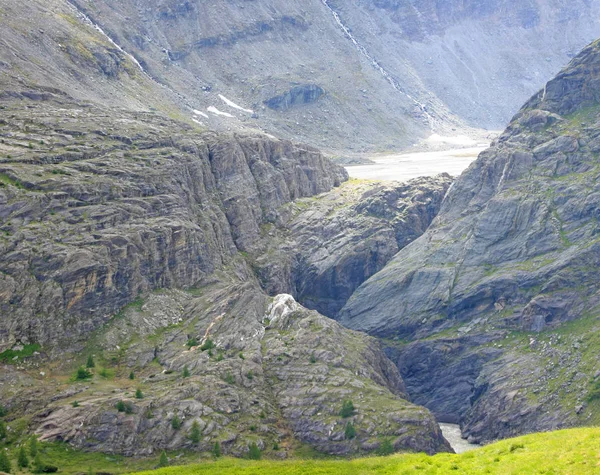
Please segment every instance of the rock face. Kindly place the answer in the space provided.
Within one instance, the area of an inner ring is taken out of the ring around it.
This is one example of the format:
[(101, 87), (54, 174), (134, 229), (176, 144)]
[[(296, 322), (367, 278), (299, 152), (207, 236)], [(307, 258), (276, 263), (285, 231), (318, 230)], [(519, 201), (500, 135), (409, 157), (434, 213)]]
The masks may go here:
[[(209, 133), (156, 113), (145, 113), (77, 101), (66, 94), (37, 86), (2, 95), (0, 127), (0, 399), (7, 410), (11, 438), (36, 433), (42, 441), (64, 441), (80, 449), (149, 457), (157, 451), (186, 449), (209, 453), (218, 441), (224, 453), (245, 457), (252, 442), (271, 457), (288, 457), (304, 446), (329, 454), (371, 453), (389, 441), (398, 450), (436, 452), (450, 450), (429, 410), (409, 402), (399, 372), (375, 339), (347, 328), (296, 303), (290, 295), (269, 298), (261, 288), (251, 263), (251, 253), (265, 243), (265, 230), (289, 219), (291, 202), (327, 193), (348, 179), (346, 172), (310, 147), (255, 134), (249, 135)], [(419, 215), (415, 208), (429, 204), (426, 190), (421, 203), (409, 209), (406, 216)], [(341, 416), (343, 401), (352, 401), (355, 411)], [(91, 355), (96, 366), (76, 379)], [(436, 197), (448, 183), (442, 178), (430, 193)], [(192, 426), (199, 428), (200, 437), (191, 438)]]
[[(96, 366), (109, 367), (109, 375), (101, 376), (98, 368), (94, 380), (68, 384), (48, 384), (44, 377), (6, 367), (2, 373), (2, 399), (12, 414), (34, 414), (31, 426), (41, 441), (64, 441), (82, 449), (127, 455), (151, 455), (157, 451), (184, 449), (209, 453), (218, 441), (224, 453), (244, 457), (252, 441), (271, 456), (284, 457), (305, 444), (321, 452), (340, 455), (373, 452), (387, 439), (399, 450), (418, 450), (430, 453), (449, 450), (432, 415), (425, 409), (408, 402), (397, 368), (384, 354), (376, 340), (363, 334), (347, 330), (332, 320), (302, 308), (288, 294), (269, 299), (252, 283), (244, 283), (235, 279), (206, 286), (193, 292), (165, 290), (151, 294), (122, 311), (119, 318), (86, 342), (87, 349), (96, 348)], [(339, 415), (345, 400), (353, 401), (356, 410), (346, 418)], [(197, 442), (189, 438), (195, 421), (201, 434)], [(34, 357), (23, 364), (31, 369), (44, 361)], [(344, 436), (348, 423), (357, 430), (353, 438)], [(62, 368), (72, 365), (72, 355), (63, 355)], [(18, 377), (22, 378), (19, 389), (11, 389)], [(130, 371), (135, 371), (135, 381), (126, 379)], [(143, 392), (134, 397), (136, 388)]]
[(302, 85), (300, 86), (295, 86), (283, 94), (276, 96), (265, 101), (265, 105), (270, 108), (275, 110), (284, 111), (297, 106), (310, 104), (315, 102), (326, 93), (322, 88), (316, 85)]
[[(288, 201), (328, 191), (347, 178), (346, 172), (311, 148), (261, 137), (203, 135), (157, 116), (119, 112), (112, 120), (91, 106), (82, 111), (79, 104), (4, 100), (4, 109), (12, 118), (0, 125), (3, 138), (0, 166), (0, 217), (3, 234), (1, 247), (0, 310), (5, 317), (0, 321), (0, 349), (5, 349), (19, 341), (46, 344), (68, 335), (71, 339), (98, 328), (139, 293), (162, 287), (189, 288), (223, 267), (238, 250), (244, 250), (260, 237), (260, 226), (277, 218), (275, 210)], [(32, 121), (20, 113), (26, 103), (36, 118)], [(53, 124), (58, 113), (62, 116), (60, 127)]]
[[(386, 268), (357, 290), (341, 313), (341, 321), (347, 326), (389, 339), (390, 353), (400, 365), (410, 395), (444, 417), (462, 421), (464, 433), (475, 440), (486, 441), (523, 432), (588, 423), (598, 417), (597, 409), (585, 404), (594, 372), (591, 357), (598, 325), (598, 281), (595, 267), (599, 260), (597, 211), (600, 207), (598, 189), (599, 111), (597, 99), (599, 44), (592, 43), (518, 113), (502, 136), (472, 164), (451, 188), (436, 219), (425, 234), (402, 250)], [(397, 340), (415, 340), (405, 345)]]
[(261, 239), (250, 252), (253, 267), (268, 294), (291, 293), (304, 305), (323, 314), (334, 318), (354, 291), (366, 280), (384, 267), (398, 251), (423, 233), (438, 212), (443, 198), (452, 181), (448, 174), (432, 178), (419, 178), (406, 183), (393, 183), (386, 185), (352, 180), (326, 194), (294, 202), (282, 208), (274, 225), (265, 228)]
[[(299, 2), (276, 0), (209, 2), (198, 0), (149, 0), (141, 6), (135, 1), (32, 0), (27, 10), (16, 0), (4, 0), (1, 38), (6, 46), (0, 53), (0, 70), (27, 71), (20, 79), (65, 91), (77, 99), (146, 111), (154, 109), (198, 121), (211, 130), (233, 131), (262, 129), (279, 137), (310, 143), (326, 149), (348, 153), (401, 149), (430, 134), (432, 126), (441, 135), (453, 135), (469, 126), (501, 129), (526, 99), (584, 46), (600, 34), (599, 0), (536, 0), (467, 0), (432, 1), (310, 0)], [(277, 105), (273, 110), (264, 103)]]

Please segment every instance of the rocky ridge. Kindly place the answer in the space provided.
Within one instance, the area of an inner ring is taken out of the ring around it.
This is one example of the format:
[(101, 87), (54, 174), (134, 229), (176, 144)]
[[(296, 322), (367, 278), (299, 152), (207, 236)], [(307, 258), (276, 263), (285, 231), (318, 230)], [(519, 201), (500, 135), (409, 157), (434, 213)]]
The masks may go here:
[[(10, 441), (34, 432), (43, 441), (65, 441), (80, 449), (146, 457), (162, 449), (209, 452), (217, 441), (225, 454), (245, 456), (252, 442), (271, 456), (287, 457), (304, 446), (327, 454), (371, 453), (389, 440), (397, 450), (424, 450), (431, 453), (450, 449), (429, 411), (408, 401), (400, 375), (374, 339), (354, 332), (294, 302), (291, 296), (271, 298), (261, 289), (248, 255), (265, 239), (264, 230), (281, 221), (292, 201), (328, 192), (348, 179), (345, 171), (309, 147), (260, 135), (218, 135), (154, 113), (135, 112), (78, 101), (63, 94), (33, 88), (3, 96), (0, 126), (0, 251), (1, 255), (0, 300), (0, 397), (6, 407)], [(97, 365), (79, 380), (76, 372), (91, 354)], [(355, 411), (344, 418), (339, 414), (345, 399), (354, 402)], [(198, 442), (189, 438), (195, 421), (201, 434)]]
[(598, 409), (593, 396), (596, 374), (592, 354), (597, 339), (598, 321), (597, 243), (599, 111), (596, 92), (600, 46), (597, 41), (585, 49), (572, 63), (524, 106), (498, 140), (452, 185), (438, 215), (425, 234), (399, 252), (389, 265), (359, 288), (340, 313), (340, 319), (346, 326), (386, 338), (389, 355), (397, 361), (412, 397), (444, 418), (461, 422), (464, 434), (476, 441), (487, 441), (521, 433), (589, 423), (598, 419)]

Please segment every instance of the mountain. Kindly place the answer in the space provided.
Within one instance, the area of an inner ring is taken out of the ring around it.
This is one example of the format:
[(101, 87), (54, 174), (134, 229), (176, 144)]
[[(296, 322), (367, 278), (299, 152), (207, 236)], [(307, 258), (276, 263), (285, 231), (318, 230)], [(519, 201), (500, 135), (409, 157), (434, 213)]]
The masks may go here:
[(2, 67), (5, 81), (12, 78), (69, 92), (76, 99), (146, 111), (157, 110), (211, 130), (256, 132), (260, 130), (284, 138), (309, 143), (337, 155), (404, 149), (432, 133), (455, 135), (476, 128), (502, 128), (521, 104), (578, 51), (600, 34), (600, 2), (579, 0), (495, 1), (412, 1), (353, 0), (286, 2), (277, 0), (210, 2), (195, 0), (153, 0), (142, 4), (129, 0), (120, 2), (67, 0), (32, 1), (28, 11), (18, 1), (8, 0), (2, 5)]
[(345, 326), (385, 338), (390, 356), (397, 362), (413, 400), (433, 410), (440, 418), (461, 421), (464, 434), (479, 442), (527, 432), (598, 422), (597, 390), (598, 304), (598, 210), (600, 206), (598, 187), (600, 42), (592, 43), (523, 107), (495, 143), (476, 160), (451, 187), (434, 222), (425, 234), (400, 251), (383, 270), (360, 287), (340, 313), (340, 320)]

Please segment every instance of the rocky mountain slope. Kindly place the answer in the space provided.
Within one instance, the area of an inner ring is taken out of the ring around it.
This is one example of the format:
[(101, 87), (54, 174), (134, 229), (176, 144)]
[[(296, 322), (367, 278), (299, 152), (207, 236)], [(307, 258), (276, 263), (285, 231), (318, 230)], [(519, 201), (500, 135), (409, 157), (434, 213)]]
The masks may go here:
[(596, 354), (598, 342), (598, 237), (599, 109), (600, 43), (591, 44), (524, 106), (498, 140), (454, 183), (442, 205), (441, 211), (425, 234), (398, 253), (392, 262), (358, 289), (341, 312), (340, 319), (347, 326), (387, 338), (388, 353), (398, 362), (410, 395), (443, 418), (461, 421), (464, 433), (479, 442), (520, 433), (594, 422), (600, 417), (597, 398), (598, 375)]
[[(399, 373), (375, 339), (348, 329), (296, 303), (291, 296), (267, 297), (254, 273), (249, 253), (265, 239), (264, 231), (279, 221), (292, 201), (325, 193), (347, 180), (347, 173), (313, 148), (261, 135), (219, 134), (165, 116), (162, 111), (146, 112), (78, 100), (64, 92), (14, 78), (0, 98), (0, 394), (10, 443), (17, 443), (33, 432), (43, 441), (65, 441), (78, 448), (127, 455), (148, 456), (159, 450), (210, 452), (218, 441), (223, 453), (245, 457), (252, 443), (273, 457), (285, 457), (303, 449), (335, 454), (370, 453), (390, 442), (396, 450), (445, 451), (450, 449), (430, 412), (409, 402)], [(352, 401), (354, 410), (341, 414), (344, 401)], [(84, 370), (88, 355), (94, 360), (95, 367)]]
[(15, 0), (6, 0), (0, 11), (1, 27), (0, 74), (66, 91), (77, 99), (147, 111), (155, 109), (215, 131), (262, 130), (281, 137), (310, 143), (340, 155), (371, 151), (389, 151), (409, 146), (432, 132), (454, 135), (471, 127), (502, 128), (518, 106), (587, 43), (600, 35), (599, 2), (578, 0), (492, 1), (411, 2), (356, 0), (286, 2), (278, 0), (211, 2), (162, 0), (141, 3), (128, 0), (122, 2), (66, 0), (32, 1), (28, 10)]

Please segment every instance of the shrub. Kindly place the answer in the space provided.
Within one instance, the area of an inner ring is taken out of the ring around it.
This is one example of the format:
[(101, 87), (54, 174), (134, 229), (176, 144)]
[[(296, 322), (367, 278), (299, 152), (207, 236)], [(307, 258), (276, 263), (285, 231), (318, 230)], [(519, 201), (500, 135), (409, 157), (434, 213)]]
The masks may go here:
[(132, 380), (136, 379), (135, 378), (135, 375), (133, 371), (131, 371), (129, 375), (129, 379)]
[(190, 338), (187, 343), (188, 348), (194, 347), (198, 346), (198, 342), (196, 338), (194, 337), (192, 338)]
[(0, 471), (7, 472), (5, 473), (10, 473), (12, 469), (12, 466), (10, 461), (7, 455), (5, 450), (0, 450)]
[(92, 355), (88, 355), (87, 361), (86, 364), (86, 368), (94, 368), (95, 366), (95, 362)]
[(76, 408), (80, 406), (79, 402), (76, 400), (72, 402), (72, 407)]
[(347, 400), (343, 402), (342, 408), (340, 411), (340, 416), (343, 418), (348, 418), (354, 415), (355, 411), (355, 408), (351, 400)]
[(7, 455), (5, 450), (0, 450), (0, 471), (7, 472), (5, 473), (10, 473), (12, 469), (12, 466), (10, 461)]
[(4, 406), (0, 405), (0, 417), (2, 417), (6, 416), (8, 411), (7, 410)]
[(31, 456), (35, 458), (38, 454), (38, 450), (37, 439), (35, 436), (30, 439), (29, 448), (29, 452)]
[(54, 473), (58, 472), (58, 467), (57, 467), (53, 465), (46, 464), (41, 461), (39, 454), (38, 453), (35, 457), (33, 464), (33, 473)]
[(125, 402), (121, 400), (117, 402), (115, 407), (118, 411), (119, 412), (123, 412), (127, 414), (132, 414), (134, 408), (132, 403), (130, 402)]
[(19, 450), (17, 459), (17, 463), (20, 468), (25, 468), (29, 466), (29, 460), (26, 453), (25, 449), (26, 448), (22, 445)]
[(7, 430), (4, 421), (0, 420), (0, 440), (6, 438), (7, 434)]
[(252, 460), (260, 460), (261, 458), (261, 452), (259, 448), (256, 443), (257, 442), (252, 442), (249, 446), (248, 458)]
[(273, 450), (276, 451), (278, 451), (280, 448), (277, 442), (275, 442), (273, 446)]
[(143, 393), (139, 387), (136, 391), (135, 395), (136, 399), (143, 399), (144, 397)]
[(165, 467), (169, 466), (169, 461), (165, 452), (166, 451), (163, 451), (160, 456), (158, 467)]
[(190, 440), (195, 443), (199, 443), (201, 434), (200, 431), (200, 426), (198, 422), (199, 421), (194, 420), (192, 424), (191, 430), (189, 436)]
[(177, 430), (181, 428), (182, 423), (177, 414), (176, 414), (171, 421), (171, 425), (174, 430)]
[(600, 399), (600, 380), (593, 382), (592, 388), (588, 394), (587, 393), (586, 400), (589, 402)]
[(223, 380), (229, 384), (234, 384), (235, 382), (235, 380), (231, 372), (227, 372)]
[(250, 371), (246, 374), (247, 379), (252, 380), (253, 378), (253, 373), (254, 372)]
[(524, 445), (520, 443), (512, 443), (509, 448), (509, 451), (512, 453), (519, 449), (523, 449), (524, 447)]
[(201, 347), (200, 346), (201, 351), (211, 350), (212, 349), (216, 347), (216, 346), (212, 340), (209, 337)]
[(381, 444), (377, 450), (376, 453), (377, 455), (384, 456), (391, 455), (395, 451), (392, 443), (389, 439), (385, 439)]
[(317, 360), (316, 359), (315, 355), (313, 353), (310, 358), (310, 362), (311, 364), (315, 364)]
[(99, 372), (99, 375), (104, 378), (108, 378), (108, 372), (106, 368), (102, 368)]
[(345, 430), (345, 439), (350, 440), (355, 438), (356, 436), (356, 431), (352, 423), (348, 422), (346, 425)]
[(215, 442), (213, 449), (213, 456), (217, 458), (221, 456), (221, 449), (219, 441)]
[(83, 367), (79, 367), (76, 372), (75, 379), (80, 381), (90, 379), (93, 375), (87, 370)]
[(190, 373), (188, 368), (186, 364), (183, 369), (182, 375), (185, 379), (186, 378), (190, 377)]

